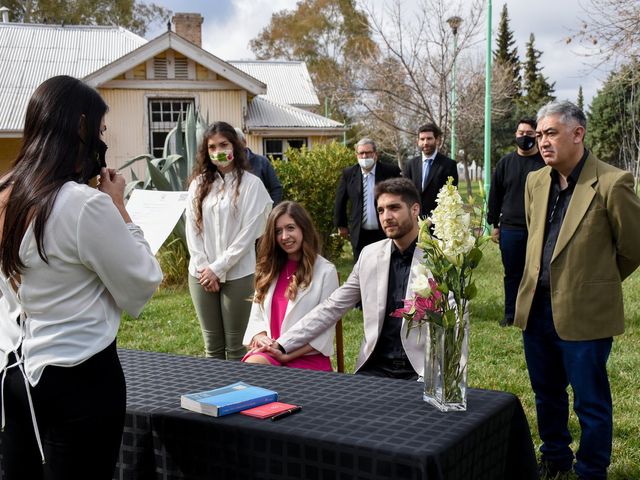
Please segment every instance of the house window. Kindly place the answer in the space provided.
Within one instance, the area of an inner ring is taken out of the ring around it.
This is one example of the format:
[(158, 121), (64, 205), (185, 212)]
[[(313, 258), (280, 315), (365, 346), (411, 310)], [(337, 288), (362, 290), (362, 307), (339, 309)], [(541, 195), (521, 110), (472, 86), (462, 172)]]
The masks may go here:
[(195, 102), (193, 98), (180, 98), (176, 99), (149, 99), (149, 129), (150, 151), (155, 158), (160, 158), (163, 154), (165, 140), (168, 134), (176, 125), (179, 117), (185, 122), (188, 106), (195, 108)]
[(285, 158), (284, 152), (289, 148), (301, 149), (303, 146), (307, 146), (307, 138), (265, 138), (263, 141), (263, 145), (264, 155), (268, 157), (271, 156), (275, 159), (281, 160)]

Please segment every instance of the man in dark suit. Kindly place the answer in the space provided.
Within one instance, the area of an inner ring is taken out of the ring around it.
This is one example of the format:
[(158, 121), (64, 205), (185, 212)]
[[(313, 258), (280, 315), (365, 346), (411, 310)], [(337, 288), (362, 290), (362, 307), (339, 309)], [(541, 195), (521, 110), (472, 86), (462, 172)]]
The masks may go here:
[(403, 175), (413, 181), (421, 195), (421, 216), (429, 216), (436, 205), (436, 197), (441, 187), (446, 183), (449, 176), (453, 177), (453, 184), (458, 185), (458, 178), (457, 165), (455, 161), (438, 152), (438, 147), (442, 134), (441, 130), (433, 123), (428, 123), (419, 128), (417, 144), (421, 151), (421, 155), (416, 156), (405, 163)]
[[(374, 185), (386, 179), (400, 176), (400, 169), (396, 166), (378, 162), (377, 150), (374, 141), (368, 138), (362, 138), (355, 147), (358, 164), (354, 165), (343, 170), (336, 196), (334, 214), (334, 224), (343, 238), (350, 238), (353, 250), (354, 262), (356, 262), (362, 249), (367, 245), (386, 238), (380, 226), (374, 200)], [(349, 219), (347, 215), (347, 205), (350, 201), (351, 205)]]

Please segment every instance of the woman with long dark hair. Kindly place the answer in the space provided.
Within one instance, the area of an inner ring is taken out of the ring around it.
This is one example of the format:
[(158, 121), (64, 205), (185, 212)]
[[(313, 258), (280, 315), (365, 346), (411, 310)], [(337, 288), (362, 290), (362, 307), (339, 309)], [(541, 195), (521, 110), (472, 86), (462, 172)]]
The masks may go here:
[(302, 348), (284, 355), (278, 360), (263, 350), (331, 294), (338, 286), (337, 272), (333, 264), (319, 255), (319, 238), (310, 216), (302, 206), (295, 202), (287, 201), (277, 205), (270, 214), (265, 232), (258, 245), (258, 263), (256, 267), (255, 293), (249, 322), (243, 341), (250, 349), (243, 360), (247, 362), (331, 371), (330, 356), (333, 352), (334, 331), (331, 327)]
[(190, 252), (189, 275), (189, 288), (204, 338), (206, 356), (222, 359), (240, 360), (245, 352), (242, 341), (251, 308), (250, 299), (253, 289), (253, 276), (255, 269), (255, 241), (263, 233), (266, 219), (271, 209), (272, 201), (260, 179), (247, 171), (248, 165), (244, 147), (232, 126), (224, 122), (215, 122), (205, 132), (197, 154), (197, 162), (189, 185), (186, 230), (188, 247)]
[[(103, 141), (107, 105), (96, 91), (79, 80), (66, 76), (48, 79), (34, 91), (27, 108), (22, 147), (11, 171), (0, 180), (0, 353), (2, 428), (2, 460), (5, 479), (110, 479), (119, 453), (126, 405), (124, 376), (117, 354), (115, 341), (122, 310), (136, 317), (162, 280), (162, 272), (139, 227), (133, 224), (124, 207), (124, 179), (105, 166), (106, 145)], [(88, 187), (87, 181), (99, 174), (99, 189)]]

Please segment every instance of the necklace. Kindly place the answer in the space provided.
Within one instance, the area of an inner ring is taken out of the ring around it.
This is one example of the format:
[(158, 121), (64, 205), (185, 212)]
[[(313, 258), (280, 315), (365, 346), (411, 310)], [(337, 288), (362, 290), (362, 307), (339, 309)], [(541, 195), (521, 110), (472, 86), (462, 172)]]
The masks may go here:
[(290, 280), (293, 275), (294, 275), (295, 271), (290, 273), (286, 267), (285, 266), (285, 271), (286, 279), (289, 280)]

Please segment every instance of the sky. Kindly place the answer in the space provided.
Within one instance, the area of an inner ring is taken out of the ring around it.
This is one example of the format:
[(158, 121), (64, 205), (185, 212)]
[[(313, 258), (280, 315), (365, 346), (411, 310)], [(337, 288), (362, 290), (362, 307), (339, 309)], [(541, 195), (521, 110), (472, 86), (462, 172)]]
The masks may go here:
[[(594, 69), (595, 60), (580, 54), (585, 52), (575, 41), (567, 45), (566, 38), (580, 26), (580, 18), (583, 11), (581, 5), (586, 0), (539, 0), (533, 3), (520, 0), (492, 0), (493, 46), (495, 50), (495, 36), (503, 4), (507, 4), (510, 21), (510, 28), (514, 35), (520, 58), (523, 61), (530, 33), (535, 33), (535, 47), (543, 52), (539, 62), (549, 82), (555, 82), (555, 92), (558, 99), (576, 102), (579, 85), (582, 85), (587, 106), (606, 78), (608, 72)], [(249, 41), (260, 33), (268, 24), (273, 13), (286, 9), (293, 10), (298, 0), (152, 0), (157, 4), (176, 12), (187, 12), (200, 13), (204, 18), (202, 35), (204, 48), (224, 60), (238, 60), (255, 58), (249, 47)], [(159, 28), (149, 32), (147, 38), (154, 38), (165, 30)], [(421, 0), (402, 0), (408, 10)], [(367, 0), (377, 9), (387, 0)], [(461, 16), (465, 15), (465, 5), (469, 4), (470, 0), (461, 0)], [(481, 30), (485, 36), (486, 27)]]

